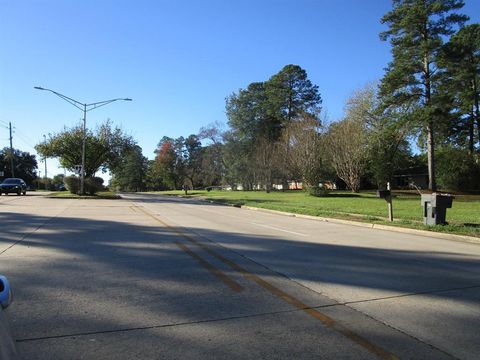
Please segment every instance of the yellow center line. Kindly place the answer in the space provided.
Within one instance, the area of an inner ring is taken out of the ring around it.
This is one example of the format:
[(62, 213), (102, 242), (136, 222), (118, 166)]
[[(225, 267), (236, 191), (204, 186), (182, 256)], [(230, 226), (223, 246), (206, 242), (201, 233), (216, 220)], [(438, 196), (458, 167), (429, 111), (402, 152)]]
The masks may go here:
[(212, 265), (190, 249), (184, 244), (178, 241), (175, 241), (175, 244), (186, 253), (196, 260), (205, 268), (211, 273), (225, 283), (229, 288), (235, 292), (241, 292), (243, 289), (243, 287), (235, 281), (226, 275), (220, 270)]
[(377, 345), (346, 327), (327, 315), (307, 305), (300, 300), (271, 284), (260, 277), (250, 272), (233, 261), (226, 258), (203, 243), (198, 241), (185, 232), (168, 224), (143, 208), (139, 208), (142, 212), (156, 220), (166, 227), (172, 230), (192, 243), (208, 252), (212, 256), (216, 258), (240, 273), (246, 278), (256, 283), (260, 286), (274, 295), (280, 298), (318, 320), (328, 327), (333, 329), (377, 356), (382, 359), (397, 360), (397, 356)]
[(132, 206), (128, 207), (134, 212), (137, 212), (137, 208), (139, 207), (136, 206)]
[[(175, 241), (175, 244), (186, 253), (199, 262), (202, 266), (219, 279), (227, 285), (232, 291), (236, 292), (240, 292), (244, 290), (243, 286), (228, 276), (219, 269), (214, 266), (204, 259), (199, 255), (194, 252), (184, 244), (178, 241)], [(154, 215), (150, 213), (142, 207), (135, 206), (131, 206), (132, 211), (139, 211), (155, 220), (157, 222), (159, 222), (170, 230), (174, 229), (177, 234), (181, 233), (165, 223)]]

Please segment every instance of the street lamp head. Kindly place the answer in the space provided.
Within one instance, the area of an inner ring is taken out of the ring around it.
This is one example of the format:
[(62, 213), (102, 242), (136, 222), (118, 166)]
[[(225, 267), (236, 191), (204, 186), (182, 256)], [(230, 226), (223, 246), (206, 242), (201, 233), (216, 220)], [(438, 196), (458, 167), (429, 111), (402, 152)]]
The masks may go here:
[(47, 90), (43, 88), (38, 86), (35, 86), (34, 89), (41, 90)]
[(122, 100), (127, 101), (132, 101), (132, 99), (130, 98), (125, 98)]

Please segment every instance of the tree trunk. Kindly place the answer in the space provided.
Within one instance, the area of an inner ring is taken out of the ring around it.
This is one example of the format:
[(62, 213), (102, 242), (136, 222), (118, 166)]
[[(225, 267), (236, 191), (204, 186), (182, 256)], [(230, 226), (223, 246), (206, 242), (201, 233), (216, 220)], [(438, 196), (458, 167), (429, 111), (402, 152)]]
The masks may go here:
[(474, 151), (474, 133), (475, 119), (474, 110), (473, 107), (470, 114), (469, 125), (469, 143), (468, 148), (470, 155), (473, 155)]
[(429, 189), (433, 191), (436, 191), (435, 167), (434, 148), (434, 136), (432, 127), (433, 127), (431, 122), (429, 122), (427, 126), (427, 137), (428, 167), (429, 185)]
[[(435, 165), (434, 148), (435, 145), (434, 140), (434, 128), (433, 119), (429, 118), (427, 121), (426, 132), (427, 130), (427, 148), (428, 166), (429, 186), (429, 190), (436, 191)], [(425, 91), (425, 105), (427, 109), (431, 109), (432, 105), (432, 101), (431, 96), (432, 92), (431, 85), (431, 75), (430, 68), (429, 53), (425, 51), (424, 58), (424, 66), (423, 73), (424, 71)], [(429, 117), (433, 116), (430, 113)], [(425, 42), (427, 38), (425, 35)], [(424, 32), (427, 34), (427, 31)]]

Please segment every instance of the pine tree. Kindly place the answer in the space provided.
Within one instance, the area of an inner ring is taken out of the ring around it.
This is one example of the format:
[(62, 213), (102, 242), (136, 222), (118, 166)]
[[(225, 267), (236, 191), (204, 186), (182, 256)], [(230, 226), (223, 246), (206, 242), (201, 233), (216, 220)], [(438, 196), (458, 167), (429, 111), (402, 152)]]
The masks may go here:
[(458, 123), (454, 136), (462, 142), (465, 138), (468, 142), (468, 149), (471, 155), (475, 150), (475, 123), (477, 127), (477, 137), (478, 145), (480, 145), (480, 37), (480, 24), (472, 24), (464, 27), (451, 37), (450, 41), (444, 46), (442, 54), (441, 61), (447, 79), (445, 92), (453, 99), (454, 113)]
[(439, 100), (435, 98), (437, 88), (441, 74), (437, 69), (438, 56), (443, 44), (442, 38), (453, 34), (455, 26), (460, 26), (469, 18), (455, 12), (463, 7), (464, 3), (462, 0), (393, 0), (393, 10), (384, 15), (381, 21), (389, 26), (389, 29), (380, 35), (382, 40), (389, 40), (392, 46), (393, 59), (390, 63), (381, 85), (381, 94), (385, 101), (386, 106), (410, 105), (413, 117), (421, 124), (427, 139), (429, 189), (436, 191), (434, 148), (435, 150), (435, 136), (436, 122), (440, 119), (442, 107)]

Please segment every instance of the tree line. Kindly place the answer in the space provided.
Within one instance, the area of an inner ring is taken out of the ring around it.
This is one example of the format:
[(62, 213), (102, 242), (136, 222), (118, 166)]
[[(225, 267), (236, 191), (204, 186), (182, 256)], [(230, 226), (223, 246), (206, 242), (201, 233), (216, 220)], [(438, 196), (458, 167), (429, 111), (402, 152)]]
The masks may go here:
[[(264, 82), (255, 82), (226, 97), (226, 111), (229, 129), (224, 132), (212, 125), (185, 139), (162, 138), (150, 167), (154, 178), (164, 180), (150, 186), (162, 188), (179, 188), (185, 181), (192, 187), (215, 185), (228, 185), (233, 188), (239, 185), (248, 190), (260, 187), (269, 191), (273, 184), (282, 184), (284, 189), (288, 181), (300, 181), (313, 192), (321, 191), (320, 184), (330, 181), (342, 182), (354, 192), (365, 186), (382, 188), (395, 177), (395, 171), (425, 167), (428, 178), (427, 187), (434, 191), (438, 185), (443, 189), (456, 190), (478, 190), (480, 186), (479, 154), (480, 150), (479, 80), (480, 68), (480, 24), (464, 25), (469, 18), (459, 12), (465, 3), (459, 0), (394, 0), (392, 9), (380, 20), (389, 27), (379, 35), (381, 39), (391, 44), (392, 58), (379, 84), (370, 84), (355, 91), (345, 105), (345, 115), (339, 121), (328, 123), (322, 115), (322, 102), (318, 87), (309, 80), (306, 71), (297, 65), (288, 65)], [(201, 141), (211, 140), (202, 146)]]
[[(100, 169), (109, 169), (112, 174), (111, 185), (117, 189), (135, 191), (227, 186), (234, 188), (271, 190), (274, 184), (286, 186), (297, 181), (314, 194), (322, 193), (327, 183), (343, 184), (354, 192), (364, 187), (385, 187), (399, 169), (425, 168), (428, 188), (434, 191), (438, 187), (448, 190), (478, 190), (480, 186), (480, 111), (479, 107), (480, 41), (480, 24), (465, 25), (468, 17), (459, 13), (465, 2), (458, 0), (394, 0), (392, 8), (380, 21), (388, 27), (379, 37), (391, 44), (392, 58), (378, 84), (369, 84), (355, 91), (346, 103), (344, 117), (331, 123), (322, 112), (322, 99), (318, 86), (312, 83), (305, 70), (298, 65), (289, 64), (265, 81), (254, 82), (226, 97), (227, 130), (218, 124), (207, 125), (196, 134), (177, 138), (163, 137), (156, 147), (154, 160), (147, 160), (138, 144), (119, 130), (108, 126), (95, 134), (101, 141), (97, 145), (92, 137), (87, 139), (87, 147), (91, 152), (87, 174), (91, 176)], [(79, 163), (78, 144), (54, 151), (56, 139), (54, 135), (46, 144), (38, 144), (37, 151), (43, 155), (60, 157), (63, 165), (67, 167)]]

